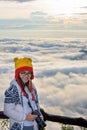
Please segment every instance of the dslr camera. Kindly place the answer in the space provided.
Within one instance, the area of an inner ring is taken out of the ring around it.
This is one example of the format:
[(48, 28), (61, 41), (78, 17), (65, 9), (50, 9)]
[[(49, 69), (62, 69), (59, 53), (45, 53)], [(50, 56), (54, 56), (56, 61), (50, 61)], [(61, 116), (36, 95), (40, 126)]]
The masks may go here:
[(40, 130), (44, 130), (44, 127), (46, 127), (46, 123), (44, 121), (40, 116), (41, 116), (40, 112), (37, 110), (36, 110), (32, 112), (33, 115), (37, 115), (36, 121), (38, 125), (39, 129)]

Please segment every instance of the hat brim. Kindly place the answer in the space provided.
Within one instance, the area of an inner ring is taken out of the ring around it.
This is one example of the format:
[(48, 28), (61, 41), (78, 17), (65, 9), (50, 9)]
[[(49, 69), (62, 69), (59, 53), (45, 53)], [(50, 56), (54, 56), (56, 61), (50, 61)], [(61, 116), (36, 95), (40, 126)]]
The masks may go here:
[(19, 74), (20, 72), (28, 70), (26, 71), (28, 71), (32, 73), (31, 78), (32, 79), (34, 79), (34, 76), (32, 67), (29, 67), (25, 66), (20, 68), (19, 68), (15, 70), (15, 79), (18, 80)]

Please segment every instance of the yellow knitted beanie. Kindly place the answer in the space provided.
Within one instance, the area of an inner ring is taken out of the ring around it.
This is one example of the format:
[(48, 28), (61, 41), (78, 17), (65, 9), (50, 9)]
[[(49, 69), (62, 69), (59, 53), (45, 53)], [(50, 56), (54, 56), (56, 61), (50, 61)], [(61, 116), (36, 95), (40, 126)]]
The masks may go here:
[(25, 58), (27, 57), (21, 58), (16, 58), (18, 57), (14, 58), (15, 66), (15, 78), (18, 79), (18, 76), (20, 72), (28, 70), (26, 71), (28, 71), (32, 73), (32, 80), (34, 77), (33, 70), (32, 59), (30, 58)]

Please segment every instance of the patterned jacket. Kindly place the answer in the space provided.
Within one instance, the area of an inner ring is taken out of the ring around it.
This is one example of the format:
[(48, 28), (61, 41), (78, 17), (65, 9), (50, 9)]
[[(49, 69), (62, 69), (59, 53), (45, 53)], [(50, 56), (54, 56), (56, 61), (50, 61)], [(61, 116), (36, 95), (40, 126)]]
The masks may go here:
[[(8, 116), (10, 120), (10, 130), (23, 130), (23, 122), (26, 118), (26, 116), (23, 109), (23, 100), (21, 90), (19, 86), (16, 81), (17, 80), (13, 80), (10, 85), (10, 86), (5, 92), (4, 107), (4, 114)], [(34, 86), (34, 88), (35, 100), (37, 104), (39, 110), (38, 100), (38, 97), (37, 92), (35, 88)]]

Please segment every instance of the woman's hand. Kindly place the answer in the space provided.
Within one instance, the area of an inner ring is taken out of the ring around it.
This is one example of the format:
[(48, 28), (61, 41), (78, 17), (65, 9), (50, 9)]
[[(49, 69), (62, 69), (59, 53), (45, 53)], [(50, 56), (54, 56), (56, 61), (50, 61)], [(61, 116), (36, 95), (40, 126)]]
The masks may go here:
[(37, 115), (33, 115), (32, 113), (28, 113), (30, 114), (26, 115), (26, 120), (29, 121), (34, 121), (37, 117)]

